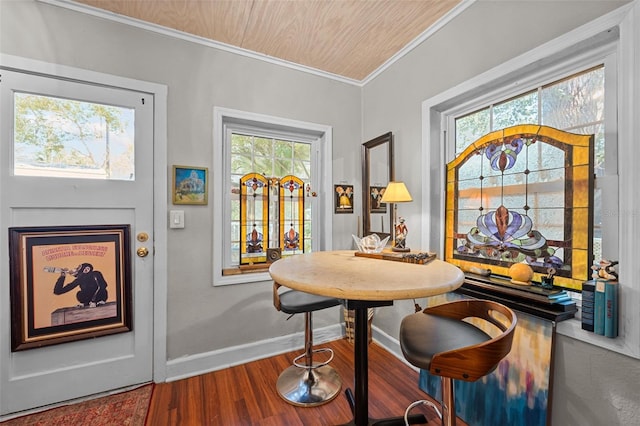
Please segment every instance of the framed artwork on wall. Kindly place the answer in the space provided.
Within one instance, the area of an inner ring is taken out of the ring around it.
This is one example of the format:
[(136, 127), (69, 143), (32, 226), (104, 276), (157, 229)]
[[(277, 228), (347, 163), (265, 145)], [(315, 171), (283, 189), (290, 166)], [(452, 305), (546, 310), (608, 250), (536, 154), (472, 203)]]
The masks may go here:
[(207, 205), (208, 201), (208, 168), (184, 166), (173, 166), (173, 181), (172, 190), (173, 204), (189, 205)]
[(11, 328), (12, 352), (124, 332), (132, 330), (132, 305), (130, 239), (130, 225), (99, 225), (91, 226), (33, 227), (9, 227), (10, 271)]
[(354, 190), (353, 185), (345, 184), (334, 185), (334, 211), (336, 214), (347, 213), (353, 213), (353, 196)]

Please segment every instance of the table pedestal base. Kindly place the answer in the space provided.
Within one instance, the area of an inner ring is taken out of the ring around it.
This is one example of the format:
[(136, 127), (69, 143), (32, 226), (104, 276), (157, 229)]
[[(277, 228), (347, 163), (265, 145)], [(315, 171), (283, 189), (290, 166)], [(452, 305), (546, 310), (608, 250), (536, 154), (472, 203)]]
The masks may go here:
[[(403, 416), (384, 419), (372, 419), (368, 417), (368, 308), (372, 307), (389, 306), (393, 305), (393, 301), (370, 301), (348, 300), (346, 302), (347, 309), (355, 309), (354, 320), (354, 366), (355, 374), (354, 381), (355, 395), (349, 388), (344, 392), (350, 405), (354, 418), (348, 425), (363, 426), (369, 426), (373, 425), (382, 426), (405, 426), (404, 418)], [(426, 424), (428, 420), (422, 415), (419, 414), (410, 416), (409, 424)]]
[[(407, 426), (404, 420), (404, 416), (397, 416), (399, 417), (394, 417), (379, 419), (368, 418), (368, 426)], [(426, 424), (429, 422), (423, 414), (414, 414), (408, 416), (407, 420), (409, 425), (420, 424)], [(351, 389), (346, 389), (345, 394), (352, 411), (355, 415), (355, 403), (354, 396)], [(357, 426), (354, 420), (343, 426)]]

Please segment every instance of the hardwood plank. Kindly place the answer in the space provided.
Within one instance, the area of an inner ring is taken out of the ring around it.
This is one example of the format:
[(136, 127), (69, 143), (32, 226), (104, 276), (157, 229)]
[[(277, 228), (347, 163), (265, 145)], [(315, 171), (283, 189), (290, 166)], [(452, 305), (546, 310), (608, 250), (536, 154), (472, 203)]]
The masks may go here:
[[(317, 346), (333, 348), (335, 356), (331, 364), (339, 373), (343, 381), (343, 391), (332, 402), (316, 407), (297, 407), (286, 402), (277, 393), (275, 384), (279, 375), (303, 349), (190, 378), (156, 385), (151, 401), (146, 424), (156, 426), (183, 425), (241, 426), (245, 425), (278, 426), (282, 425), (319, 426), (348, 423), (353, 417), (343, 392), (354, 382), (353, 363), (353, 345), (344, 338)], [(369, 410), (371, 417), (377, 418), (403, 415), (405, 410), (413, 401), (430, 398), (418, 388), (418, 373), (374, 342), (369, 347)], [(412, 414), (423, 413), (429, 420), (429, 425), (435, 426), (440, 424), (432, 408), (420, 405), (412, 410)]]

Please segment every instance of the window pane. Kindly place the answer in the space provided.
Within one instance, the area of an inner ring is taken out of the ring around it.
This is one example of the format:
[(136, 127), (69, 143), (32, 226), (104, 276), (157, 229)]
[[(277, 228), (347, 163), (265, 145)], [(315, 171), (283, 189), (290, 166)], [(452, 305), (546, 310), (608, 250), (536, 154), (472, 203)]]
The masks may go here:
[(274, 143), (275, 157), (282, 158), (291, 159), (293, 155), (292, 143), (287, 141), (280, 141), (276, 140)]
[(303, 180), (309, 180), (311, 176), (310, 175), (310, 162), (308, 161), (295, 161), (294, 166), (293, 174), (302, 179)]
[(538, 113), (537, 92), (532, 92), (516, 98), (496, 105), (495, 104), (493, 114), (493, 123), (492, 130), (496, 130), (520, 124), (538, 124)]
[(274, 171), (273, 171), (275, 176), (284, 176), (292, 173), (293, 168), (291, 160), (277, 159), (274, 162)]
[(490, 112), (489, 107), (460, 118), (456, 119), (455, 123), (456, 143), (456, 156), (460, 154), (468, 145), (490, 131)]
[(593, 125), (589, 125), (572, 129), (572, 132), (580, 134), (595, 134), (594, 151), (594, 174), (598, 177), (602, 177), (605, 173), (605, 146), (604, 123)]
[(563, 80), (542, 89), (541, 99), (542, 119), (542, 124), (566, 130), (588, 123), (602, 122), (604, 118), (604, 67), (600, 68)]
[(232, 200), (231, 203), (231, 220), (234, 221), (239, 221), (240, 219), (240, 204), (239, 200), (236, 195)]
[(253, 147), (252, 136), (243, 135), (239, 134), (232, 134), (231, 151), (233, 153), (242, 154), (249, 157), (251, 156)]
[(251, 172), (254, 170), (251, 154), (247, 155), (248, 154), (231, 154), (231, 167), (234, 173), (240, 176)]
[(271, 157), (266, 157), (254, 156), (254, 163), (252, 169), (248, 172), (252, 173), (254, 172), (262, 174), (266, 176), (272, 176), (273, 161)]
[(311, 156), (311, 145), (309, 144), (302, 143), (298, 143), (294, 145), (294, 155), (295, 159), (308, 160)]
[(256, 137), (254, 140), (254, 152), (256, 156), (271, 157), (272, 155), (272, 139), (262, 138)]
[(91, 179), (135, 180), (134, 154), (135, 109), (52, 97), (21, 93), (14, 94), (14, 171), (16, 175), (31, 176), (69, 177)]

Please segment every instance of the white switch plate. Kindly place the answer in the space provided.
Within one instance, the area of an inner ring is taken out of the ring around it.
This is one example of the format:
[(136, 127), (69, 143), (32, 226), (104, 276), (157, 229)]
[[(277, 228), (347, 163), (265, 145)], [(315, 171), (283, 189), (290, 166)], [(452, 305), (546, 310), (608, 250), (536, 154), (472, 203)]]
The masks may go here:
[(180, 210), (171, 210), (170, 213), (170, 228), (184, 228), (185, 226), (184, 215), (184, 211)]

